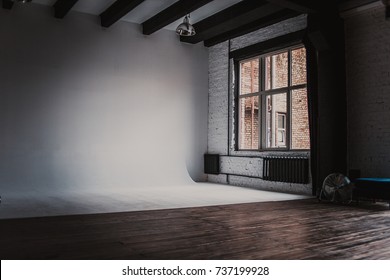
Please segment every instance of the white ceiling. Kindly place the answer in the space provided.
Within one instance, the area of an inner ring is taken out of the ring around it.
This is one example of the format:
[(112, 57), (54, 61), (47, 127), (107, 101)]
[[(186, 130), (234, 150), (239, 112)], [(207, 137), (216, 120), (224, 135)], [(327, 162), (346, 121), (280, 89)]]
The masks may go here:
[[(121, 19), (133, 23), (141, 23), (178, 1), (179, 0), (146, 0), (125, 16)], [(215, 0), (196, 10), (191, 13), (191, 23), (194, 23), (243, 0)], [(112, 4), (116, 0), (79, 0), (72, 9), (71, 11), (75, 11), (95, 15), (99, 15)], [(55, 0), (33, 0), (32, 2), (34, 3), (51, 6), (57, 1)], [(183, 21), (180, 19), (165, 27), (166, 29), (173, 30)]]

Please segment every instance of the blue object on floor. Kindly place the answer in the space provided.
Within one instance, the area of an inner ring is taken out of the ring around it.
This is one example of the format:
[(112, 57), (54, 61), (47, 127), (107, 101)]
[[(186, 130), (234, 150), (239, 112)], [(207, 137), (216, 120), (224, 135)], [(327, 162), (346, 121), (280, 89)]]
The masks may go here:
[(355, 187), (353, 191), (353, 198), (357, 200), (365, 198), (377, 200), (381, 200), (388, 201), (390, 206), (390, 178), (358, 178), (354, 180)]
[(390, 178), (357, 178), (356, 181), (372, 182), (377, 183), (386, 183), (390, 184)]

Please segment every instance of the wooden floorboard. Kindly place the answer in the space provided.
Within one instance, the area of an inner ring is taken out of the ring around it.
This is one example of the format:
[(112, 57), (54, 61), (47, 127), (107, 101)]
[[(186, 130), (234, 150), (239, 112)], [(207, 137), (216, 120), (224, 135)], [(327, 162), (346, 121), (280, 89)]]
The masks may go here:
[(340, 205), (321, 202), (314, 199), (257, 203), (176, 209), (100, 214), (0, 220), (0, 259), (6, 259), (390, 259), (390, 212), (386, 204)]

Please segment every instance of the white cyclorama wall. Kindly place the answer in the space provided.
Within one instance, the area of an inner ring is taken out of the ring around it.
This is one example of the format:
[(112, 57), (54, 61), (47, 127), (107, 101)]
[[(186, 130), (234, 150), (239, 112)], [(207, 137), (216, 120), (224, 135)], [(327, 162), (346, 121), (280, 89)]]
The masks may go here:
[(361, 169), (361, 176), (368, 177), (390, 177), (390, 151), (389, 147), (390, 129), (390, 21), (385, 19), (385, 7), (380, 3), (376, 3), (363, 9), (344, 15), (346, 40), (346, 60), (348, 115), (348, 169)]
[(28, 190), (41, 191), (58, 189), (71, 190), (160, 186), (193, 182), (190, 177), (197, 181), (204, 180), (203, 167), (203, 155), (207, 149), (208, 50), (200, 44), (195, 46), (181, 43), (174, 32), (162, 30), (150, 36), (142, 35), (141, 26), (120, 21), (107, 29), (100, 27), (98, 17), (70, 12), (64, 20), (54, 19), (52, 9), (32, 4), (28, 5), (16, 5), (12, 11), (0, 9), (0, 194)]

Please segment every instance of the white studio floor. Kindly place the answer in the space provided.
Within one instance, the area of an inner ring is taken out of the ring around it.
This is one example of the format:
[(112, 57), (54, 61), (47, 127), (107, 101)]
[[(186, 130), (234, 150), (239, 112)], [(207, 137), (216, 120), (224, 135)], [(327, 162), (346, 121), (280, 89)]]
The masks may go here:
[(83, 191), (60, 191), (40, 193), (41, 192), (26, 192), (15, 194), (3, 194), (0, 206), (0, 219), (13, 218), (83, 214), (120, 212), (178, 208), (232, 204), (255, 202), (278, 201), (309, 198), (309, 196), (279, 193), (225, 185), (205, 183), (198, 183), (186, 185), (167, 187), (149, 187), (122, 189)]

